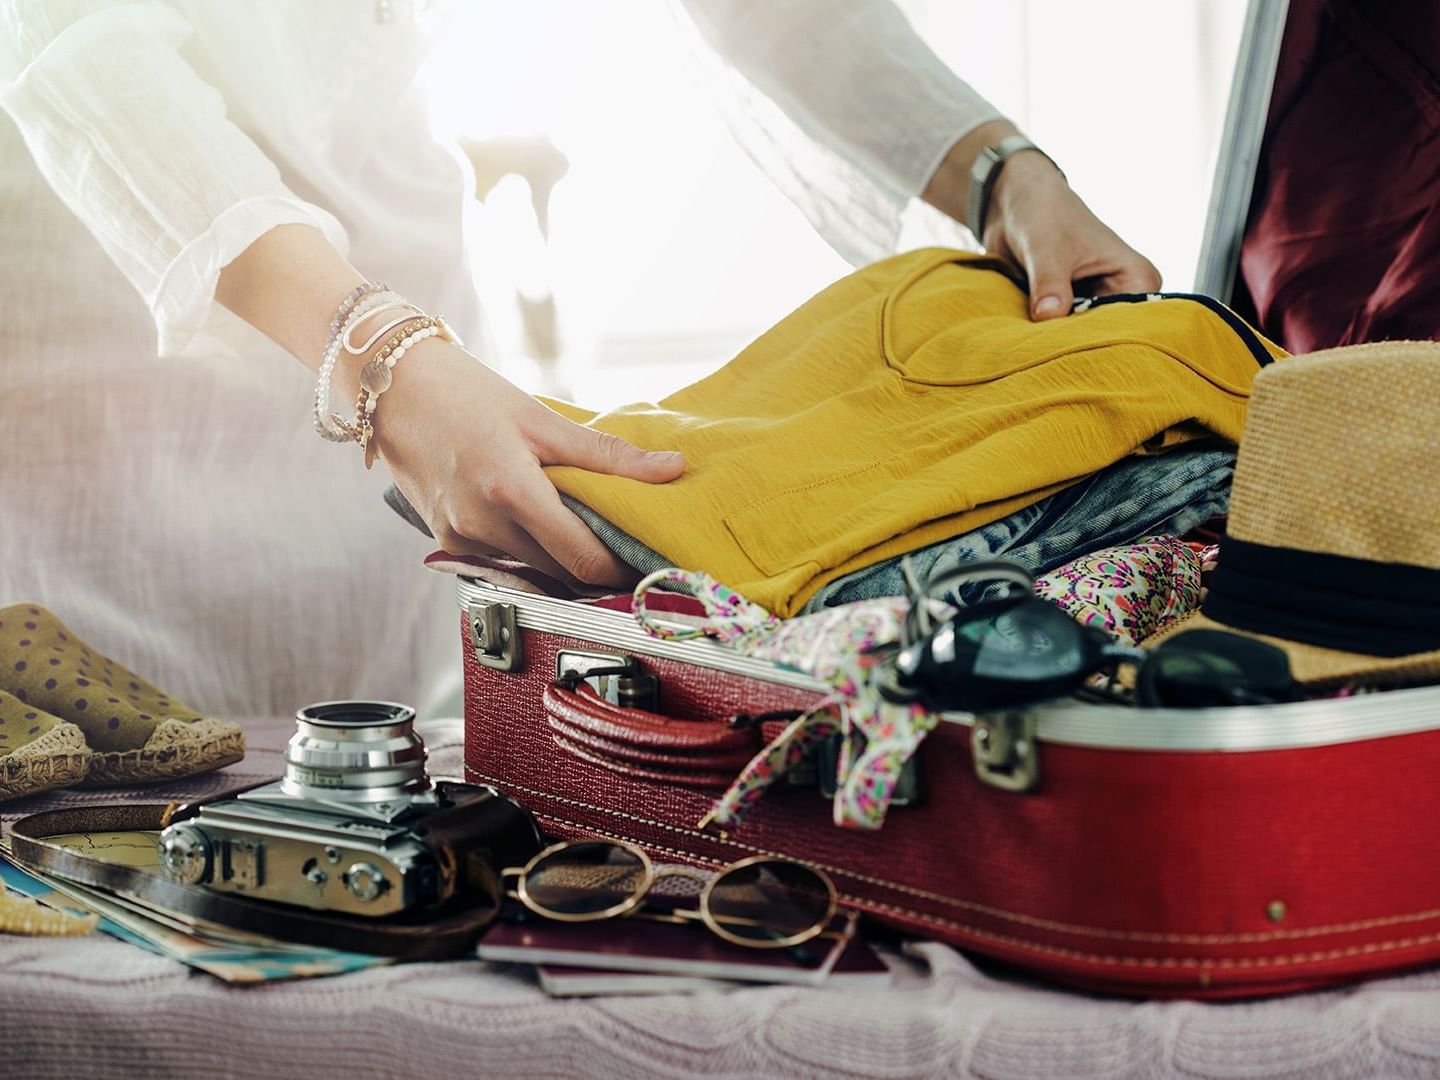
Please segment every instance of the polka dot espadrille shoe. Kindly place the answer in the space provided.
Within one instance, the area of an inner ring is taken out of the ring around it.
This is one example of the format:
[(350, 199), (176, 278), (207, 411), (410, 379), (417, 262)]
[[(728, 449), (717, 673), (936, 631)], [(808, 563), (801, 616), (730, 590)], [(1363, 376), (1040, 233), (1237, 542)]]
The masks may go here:
[(0, 801), (17, 798), (79, 783), (85, 779), (92, 754), (80, 729), (4, 691), (0, 691)]
[(47, 713), (80, 729), (91, 753), (84, 783), (95, 785), (142, 783), (191, 776), (239, 761), (244, 755), (243, 731), (234, 723), (204, 717), (82, 641), (54, 615), (37, 604), (18, 603), (0, 610), (0, 686), (31, 711)]

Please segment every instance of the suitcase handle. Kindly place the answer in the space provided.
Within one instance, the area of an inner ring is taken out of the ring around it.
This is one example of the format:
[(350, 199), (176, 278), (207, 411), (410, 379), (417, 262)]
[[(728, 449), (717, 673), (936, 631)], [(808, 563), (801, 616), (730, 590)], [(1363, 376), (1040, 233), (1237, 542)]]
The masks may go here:
[(755, 728), (734, 728), (717, 722), (677, 718), (641, 709), (623, 707), (601, 699), (591, 688), (583, 684), (572, 690), (560, 685), (547, 686), (542, 699), (553, 742), (571, 755), (627, 777), (695, 787), (726, 788), (761, 747), (760, 732)]

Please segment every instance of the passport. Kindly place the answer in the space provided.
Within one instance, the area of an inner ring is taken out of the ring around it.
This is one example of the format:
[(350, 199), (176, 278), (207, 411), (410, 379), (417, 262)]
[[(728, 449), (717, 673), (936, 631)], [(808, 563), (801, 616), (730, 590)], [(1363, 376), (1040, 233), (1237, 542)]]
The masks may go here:
[[(883, 963), (855, 932), (854, 914), (837, 915), (825, 934), (797, 946), (773, 949), (750, 948), (726, 941), (698, 923), (672, 923), (630, 917), (574, 923), (545, 920), (540, 917), (497, 920), (476, 947), (480, 960), (525, 963), (553, 969), (548, 982), (600, 986), (627, 981), (621, 975), (665, 975), (679, 978), (821, 986), (834, 975), (867, 980), (889, 980)], [(590, 980), (566, 973), (576, 968), (594, 973)], [(632, 985), (648, 986), (647, 979), (630, 979)], [(624, 992), (588, 988), (585, 993)], [(680, 984), (666, 989), (691, 989)]]

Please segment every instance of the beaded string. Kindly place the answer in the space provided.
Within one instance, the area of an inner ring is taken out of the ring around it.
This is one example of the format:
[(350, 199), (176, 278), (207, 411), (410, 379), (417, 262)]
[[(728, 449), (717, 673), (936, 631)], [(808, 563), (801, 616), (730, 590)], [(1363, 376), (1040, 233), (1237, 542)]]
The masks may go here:
[(373, 467), (376, 451), (374, 441), (373, 417), (379, 398), (392, 385), (394, 365), (414, 346), (429, 338), (439, 336), (453, 343), (456, 339), (442, 319), (428, 316), (410, 318), (401, 330), (382, 346), (375, 356), (362, 367), (360, 375), (361, 388), (357, 402), (356, 428), (367, 471)]
[(367, 283), (354, 290), (341, 305), (330, 325), (330, 335), (323, 355), (316, 382), (313, 406), (313, 419), (316, 430), (323, 438), (333, 442), (353, 441), (356, 435), (346, 420), (331, 410), (330, 389), (334, 368), (339, 356), (345, 336), (379, 309), (406, 303), (401, 297), (384, 286)]
[(341, 345), (346, 354), (358, 356), (366, 354), (389, 332), (411, 320), (425, 314), (418, 308), (408, 303), (384, 305), (370, 312), (368, 317), (374, 317), (393, 310), (399, 310), (399, 314), (376, 329), (363, 344), (357, 345), (353, 343), (353, 336), (365, 320), (360, 320), (350, 326), (341, 336)]
[[(378, 399), (391, 385), (391, 371), (398, 360), (417, 343), (437, 335), (458, 346), (462, 343), (442, 318), (428, 315), (382, 284), (366, 282), (355, 288), (343, 299), (330, 323), (330, 332), (320, 366), (314, 393), (313, 418), (316, 430), (326, 440), (337, 442), (356, 441), (361, 445), (367, 470), (373, 467), (375, 455), (372, 420)], [(350, 422), (330, 409), (330, 392), (334, 369), (342, 350), (349, 355), (364, 356), (390, 332), (396, 331), (361, 369), (355, 422)], [(363, 343), (356, 343), (355, 336), (370, 319), (382, 320), (386, 315), (392, 316), (378, 325)]]

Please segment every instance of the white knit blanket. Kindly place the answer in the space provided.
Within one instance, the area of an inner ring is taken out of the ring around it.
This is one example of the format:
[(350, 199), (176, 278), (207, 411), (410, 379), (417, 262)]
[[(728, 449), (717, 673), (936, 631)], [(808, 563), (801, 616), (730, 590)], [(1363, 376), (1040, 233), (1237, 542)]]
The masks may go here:
[[(143, 1078), (353, 1076), (369, 1078), (538, 1077), (984, 1077), (993, 1080), (1100, 1077), (1335, 1078), (1440, 1076), (1440, 970), (1321, 993), (1236, 1005), (1107, 1000), (984, 974), (951, 948), (916, 944), (888, 990), (840, 991), (767, 987), (693, 996), (549, 999), (523, 969), (474, 961), (385, 967), (343, 976), (238, 989), (113, 939), (0, 938), (0, 1078)], [(65, 792), (0, 806), (4, 823), (35, 810), (116, 800), (195, 796), (280, 773), (279, 750), (291, 725), (272, 721), (246, 724), (252, 750), (244, 763), (219, 775), (162, 790)], [(434, 775), (460, 775), (460, 728), (454, 723), (426, 730)]]

